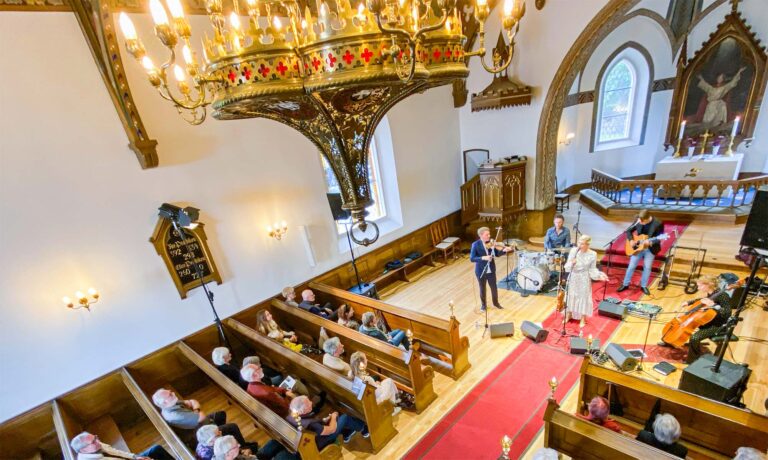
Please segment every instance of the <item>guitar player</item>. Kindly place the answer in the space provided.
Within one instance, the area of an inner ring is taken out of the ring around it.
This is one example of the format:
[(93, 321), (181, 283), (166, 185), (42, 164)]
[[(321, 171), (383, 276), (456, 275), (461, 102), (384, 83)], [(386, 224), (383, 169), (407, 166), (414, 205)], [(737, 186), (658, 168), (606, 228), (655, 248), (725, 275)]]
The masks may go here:
[(657, 237), (663, 233), (664, 225), (662, 221), (655, 219), (645, 208), (639, 212), (635, 223), (626, 230), (626, 236), (628, 241), (632, 241), (635, 235), (646, 235), (651, 242), (645, 241), (641, 243), (645, 248), (631, 256), (622, 286), (617, 289), (617, 292), (621, 292), (627, 289), (637, 266), (641, 259), (643, 260), (643, 270), (641, 280), (641, 286), (642, 292), (646, 295), (651, 295), (647, 287), (655, 255), (660, 252), (661, 246), (659, 241), (650, 239)]

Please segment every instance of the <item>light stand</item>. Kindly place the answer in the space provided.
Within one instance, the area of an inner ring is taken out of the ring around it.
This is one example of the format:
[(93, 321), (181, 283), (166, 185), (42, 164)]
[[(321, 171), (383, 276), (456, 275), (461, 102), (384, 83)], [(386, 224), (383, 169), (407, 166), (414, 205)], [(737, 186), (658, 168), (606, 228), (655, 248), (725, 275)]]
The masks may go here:
[(360, 277), (358, 269), (356, 263), (356, 259), (354, 253), (350, 232), (350, 227), (352, 218), (350, 216), (349, 220), (344, 222), (348, 244), (349, 246), (352, 263), (357, 283), (357, 287), (359, 292), (363, 293), (363, 283)]
[(580, 229), (580, 218), (582, 207), (580, 203), (579, 208), (577, 214), (577, 220), (573, 227), (575, 239), (575, 242), (578, 243), (578, 240), (581, 234)]
[(567, 295), (571, 277), (569, 276), (566, 282), (565, 293), (565, 304), (562, 312), (563, 316), (562, 326), (562, 330), (558, 331), (555, 328), (555, 331), (559, 333), (560, 337), (558, 339), (554, 344), (559, 344), (560, 340), (561, 340), (565, 337), (579, 337), (575, 334), (569, 334), (566, 329), (567, 321), (568, 305), (567, 301), (569, 297)]
[[(160, 209), (160, 216), (169, 220), (183, 242), (186, 234), (184, 228), (195, 224), (199, 214), (197, 209), (190, 207), (181, 209), (172, 205), (163, 204)], [(210, 305), (214, 316), (214, 322), (218, 330), (220, 343), (224, 345), (232, 351), (232, 348), (227, 337), (221, 321), (214, 304), (214, 294), (207, 288), (202, 271), (199, 264), (194, 262), (194, 252), (188, 245), (184, 244), (193, 266)], [(196, 235), (191, 235), (196, 241)], [(202, 256), (205, 257), (204, 251)]]

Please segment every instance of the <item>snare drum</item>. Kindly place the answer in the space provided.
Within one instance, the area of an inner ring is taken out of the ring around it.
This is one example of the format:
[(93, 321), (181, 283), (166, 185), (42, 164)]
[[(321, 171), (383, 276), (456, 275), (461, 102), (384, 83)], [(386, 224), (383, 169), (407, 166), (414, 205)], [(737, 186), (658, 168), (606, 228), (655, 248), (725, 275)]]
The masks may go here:
[(517, 278), (517, 282), (521, 289), (528, 291), (540, 292), (549, 279), (550, 273), (546, 265), (540, 265), (538, 266), (529, 266), (521, 268), (518, 272)]

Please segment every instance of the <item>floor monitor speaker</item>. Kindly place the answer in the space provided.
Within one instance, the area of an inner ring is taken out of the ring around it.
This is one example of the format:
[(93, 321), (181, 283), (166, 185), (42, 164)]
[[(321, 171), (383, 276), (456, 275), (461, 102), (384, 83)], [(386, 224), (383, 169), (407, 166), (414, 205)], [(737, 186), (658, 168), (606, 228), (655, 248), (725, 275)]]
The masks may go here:
[(524, 336), (525, 336), (531, 339), (536, 343), (538, 343), (545, 340), (548, 334), (548, 330), (542, 328), (532, 322), (528, 321), (523, 321), (520, 328)]
[(742, 246), (747, 246), (758, 249), (768, 250), (768, 225), (764, 225), (768, 220), (768, 190), (758, 190), (753, 201), (750, 213), (747, 220), (740, 244)]
[(611, 343), (606, 347), (605, 352), (616, 366), (622, 371), (628, 371), (634, 369), (637, 365), (637, 359), (634, 357), (625, 349), (620, 345), (613, 343)]
[[(570, 353), (583, 355), (587, 353), (588, 344), (586, 339), (581, 337), (571, 337), (570, 342)], [(590, 350), (600, 350), (600, 339), (593, 339)]]
[(715, 374), (713, 370), (717, 357), (710, 354), (701, 356), (683, 371), (679, 385), (679, 389), (718, 401), (734, 405), (738, 403), (749, 379), (751, 371), (748, 367), (723, 360), (719, 372)]
[(514, 335), (514, 322), (510, 322), (506, 323), (490, 324), (490, 332), (491, 338), (508, 337)]
[(598, 314), (604, 316), (622, 320), (626, 317), (626, 306), (621, 304), (616, 304), (611, 302), (605, 301), (601, 301), (598, 307)]

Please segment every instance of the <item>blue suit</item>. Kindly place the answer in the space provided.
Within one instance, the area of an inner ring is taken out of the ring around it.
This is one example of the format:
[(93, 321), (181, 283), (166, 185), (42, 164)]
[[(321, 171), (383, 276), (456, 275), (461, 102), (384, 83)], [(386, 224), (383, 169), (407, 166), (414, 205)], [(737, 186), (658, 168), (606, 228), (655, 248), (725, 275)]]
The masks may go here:
[(486, 249), (482, 240), (477, 240), (472, 244), (470, 254), (470, 261), (475, 263), (475, 274), (478, 280), (480, 292), (481, 306), (482, 310), (486, 308), (486, 282), (490, 287), (494, 307), (499, 306), (496, 276), (496, 267), (494, 259), (489, 262), (481, 258), (488, 255), (500, 256), (504, 252), (497, 249)]

